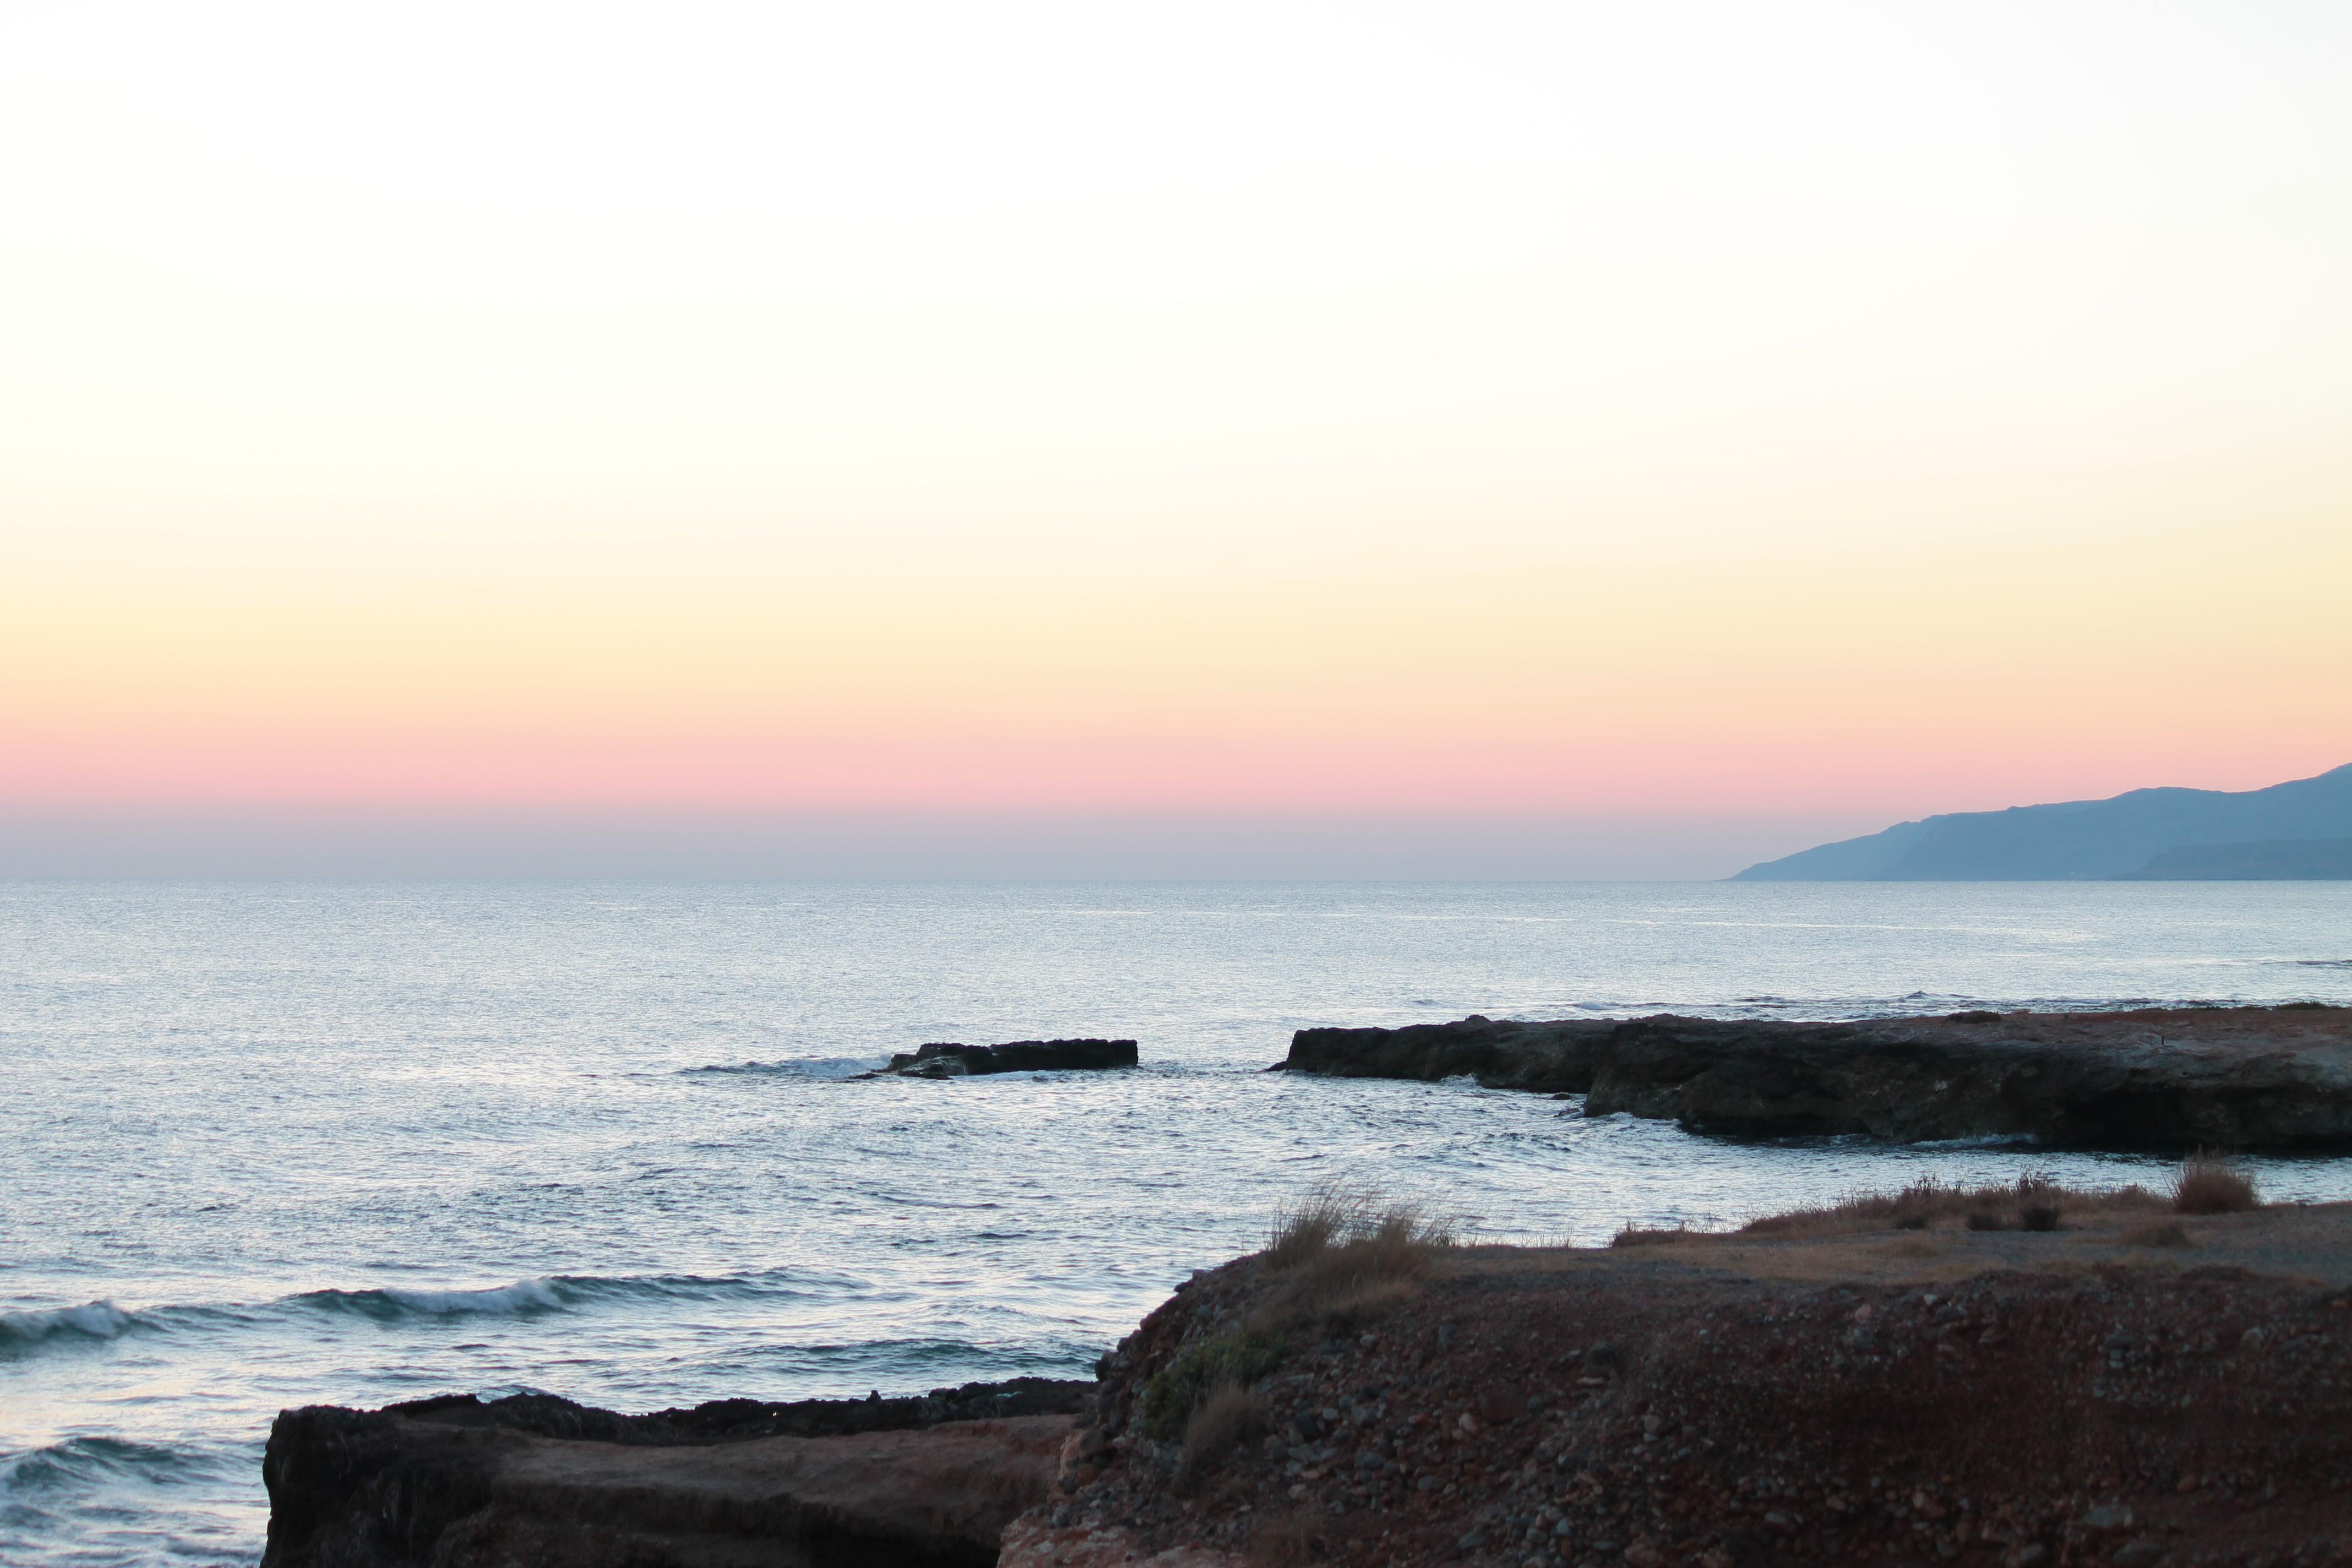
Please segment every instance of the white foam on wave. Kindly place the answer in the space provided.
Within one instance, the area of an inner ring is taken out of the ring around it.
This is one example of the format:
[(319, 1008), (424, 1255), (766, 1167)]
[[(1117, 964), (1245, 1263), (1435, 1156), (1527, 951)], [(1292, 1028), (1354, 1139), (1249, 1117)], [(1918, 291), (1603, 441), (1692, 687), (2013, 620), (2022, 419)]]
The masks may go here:
[(421, 1291), (389, 1288), (383, 1294), (412, 1310), (430, 1315), (473, 1313), (505, 1315), (555, 1309), (564, 1306), (551, 1280), (542, 1278), (519, 1281), (506, 1286), (469, 1290)]
[(392, 1287), (355, 1290), (328, 1289), (310, 1292), (289, 1299), (301, 1305), (383, 1318), (411, 1315), (437, 1317), (475, 1314), (509, 1316), (559, 1310), (566, 1304), (551, 1278), (523, 1279), (505, 1286), (467, 1289), (423, 1289)]
[(100, 1340), (111, 1340), (133, 1327), (140, 1320), (107, 1300), (100, 1300), (72, 1307), (0, 1312), (0, 1345), (10, 1342), (30, 1344), (62, 1335)]
[(72, 1307), (0, 1311), (0, 1356), (31, 1353), (43, 1344), (111, 1341), (134, 1329), (173, 1334), (248, 1331), (286, 1311), (355, 1316), (383, 1321), (468, 1316), (520, 1317), (646, 1301), (754, 1300), (835, 1293), (859, 1286), (855, 1279), (784, 1271), (753, 1278), (672, 1275), (640, 1277), (543, 1276), (497, 1286), (433, 1289), (394, 1286), (312, 1290), (258, 1304), (163, 1304), (129, 1311), (105, 1300)]
[(768, 1062), (747, 1060), (738, 1064), (710, 1064), (676, 1069), (678, 1076), (719, 1076), (786, 1077), (827, 1079), (842, 1079), (877, 1069), (887, 1059), (878, 1055), (790, 1058)]

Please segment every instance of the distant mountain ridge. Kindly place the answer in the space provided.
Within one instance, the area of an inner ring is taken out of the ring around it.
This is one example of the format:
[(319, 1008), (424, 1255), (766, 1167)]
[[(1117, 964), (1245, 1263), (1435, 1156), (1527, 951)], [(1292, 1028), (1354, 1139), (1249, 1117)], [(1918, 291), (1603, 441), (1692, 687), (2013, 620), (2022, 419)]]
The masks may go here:
[(2314, 777), (2238, 793), (2166, 787), (2136, 790), (2110, 798), (1937, 816), (1748, 867), (1731, 880), (1803, 880), (2307, 879), (2352, 878), (2352, 763)]

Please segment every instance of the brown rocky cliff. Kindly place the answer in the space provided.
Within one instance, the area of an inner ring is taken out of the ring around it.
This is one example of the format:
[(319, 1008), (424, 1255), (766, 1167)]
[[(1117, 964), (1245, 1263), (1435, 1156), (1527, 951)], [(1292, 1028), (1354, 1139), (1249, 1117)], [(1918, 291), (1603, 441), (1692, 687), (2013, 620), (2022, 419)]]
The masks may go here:
[(1006, 1536), (1006, 1568), (1102, 1568), (1134, 1558), (1205, 1568), (1276, 1563), (1732, 1568), (1789, 1563), (1954, 1562), (2004, 1568), (2101, 1563), (2127, 1568), (2352, 1562), (2352, 1205), (2182, 1221), (2179, 1239), (2149, 1246), (2134, 1225), (2090, 1226), (2052, 1233), (1887, 1232), (1800, 1241), (1722, 1237), (1628, 1249), (1467, 1249), (1445, 1263), (1415, 1298), (1283, 1352), (1254, 1384), (1258, 1429), (1205, 1465), (1138, 1429), (1144, 1394), (1186, 1353), (1243, 1330), (1268, 1289), (1262, 1259), (1245, 1259), (1199, 1280), (1150, 1319), (1111, 1361), (1100, 1426), (1071, 1446), (1093, 1456)]

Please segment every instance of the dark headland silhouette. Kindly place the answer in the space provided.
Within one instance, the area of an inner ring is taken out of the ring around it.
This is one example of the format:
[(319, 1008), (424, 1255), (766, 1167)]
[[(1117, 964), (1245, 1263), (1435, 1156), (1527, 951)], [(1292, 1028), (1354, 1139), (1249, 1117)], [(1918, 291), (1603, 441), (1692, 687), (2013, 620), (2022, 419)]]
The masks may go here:
[(2167, 787), (2140, 789), (2105, 799), (1937, 816), (1752, 866), (1731, 880), (2352, 879), (2352, 763), (2314, 777), (2239, 793)]

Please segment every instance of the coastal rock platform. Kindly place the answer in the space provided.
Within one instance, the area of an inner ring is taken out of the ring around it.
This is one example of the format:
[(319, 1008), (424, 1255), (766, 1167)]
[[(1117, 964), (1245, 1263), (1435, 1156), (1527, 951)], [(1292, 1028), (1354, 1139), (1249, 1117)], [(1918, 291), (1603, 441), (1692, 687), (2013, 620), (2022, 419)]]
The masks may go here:
[(1489, 1087), (1587, 1096), (1584, 1113), (1672, 1119), (1694, 1132), (1750, 1138), (1864, 1134), (1897, 1142), (2019, 1136), (2051, 1147), (2153, 1151), (2340, 1152), (2352, 1149), (2352, 1009), (2299, 1004), (2276, 1007), (2176, 1007), (2095, 1013), (1970, 1013), (1829, 1024), (1655, 1016), (1626, 1021), (1501, 1022), (1476, 1016), (1447, 1025), (1297, 1031), (1284, 1068), (1299, 1073), (1432, 1080), (1466, 1075)]
[(466, 1395), (423, 1401), (374, 1412), (312, 1406), (282, 1413), (271, 1431), (263, 1470), (273, 1507), (264, 1568), (500, 1568), (515, 1563), (579, 1568), (767, 1568), (902, 1564), (916, 1568), (977, 1568), (995, 1561), (1003, 1529), (1045, 1498), (1073, 1418), (1091, 1384), (1026, 1379), (938, 1392), (924, 1398), (770, 1404), (740, 1399), (633, 1417), (537, 1394), (484, 1404)]

